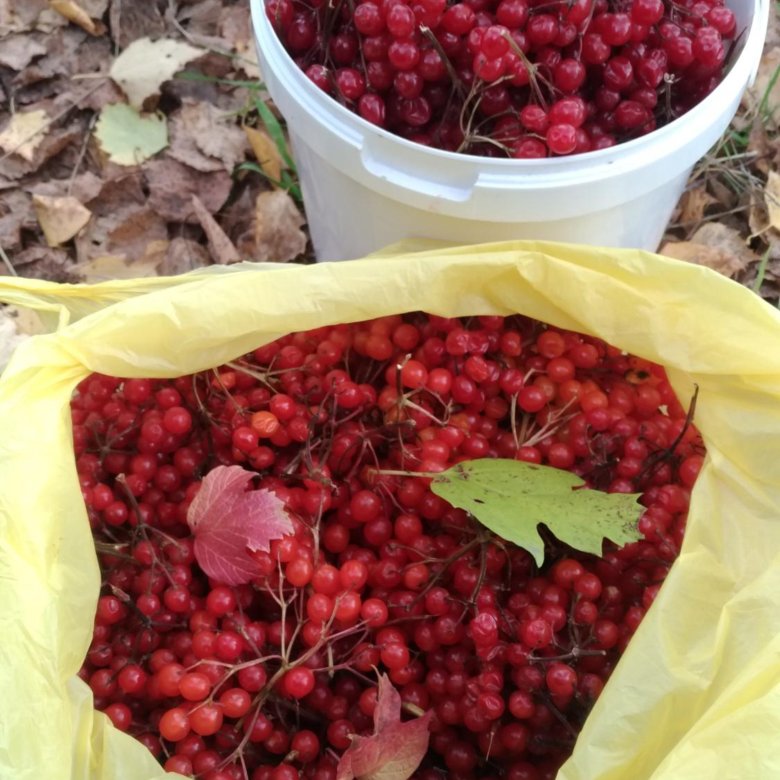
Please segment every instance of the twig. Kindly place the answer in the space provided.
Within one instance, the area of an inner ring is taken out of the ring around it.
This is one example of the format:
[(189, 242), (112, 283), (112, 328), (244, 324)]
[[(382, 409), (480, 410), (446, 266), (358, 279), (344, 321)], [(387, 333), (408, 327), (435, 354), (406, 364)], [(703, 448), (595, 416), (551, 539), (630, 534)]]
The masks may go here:
[(85, 136), (68, 183), (66, 194), (70, 196), (75, 179), (86, 155), (89, 142), (91, 137), (91, 133), (97, 121), (98, 115), (94, 113), (89, 122)]
[(18, 276), (18, 274), (10, 259), (1, 245), (0, 246), (0, 256), (10, 275), (14, 276)]

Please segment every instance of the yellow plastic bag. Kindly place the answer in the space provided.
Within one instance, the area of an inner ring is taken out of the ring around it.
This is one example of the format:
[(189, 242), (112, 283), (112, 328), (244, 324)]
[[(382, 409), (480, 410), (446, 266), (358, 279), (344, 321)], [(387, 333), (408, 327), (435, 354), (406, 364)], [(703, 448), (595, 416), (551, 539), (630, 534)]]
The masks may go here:
[(562, 327), (588, 333), (666, 366), (678, 397), (688, 400), (699, 385), (696, 419), (709, 452), (694, 494), (683, 552), (587, 722), (572, 757), (558, 775), (563, 780), (711, 780), (713, 776), (743, 780), (780, 778), (780, 314), (747, 290), (707, 270), (636, 251), (614, 251), (535, 243), (444, 249), (337, 264), (275, 267), (272, 273), (258, 273), (259, 268), (75, 288), (12, 280), (0, 282), (0, 300), (43, 306), (64, 324), (72, 316), (82, 318), (52, 334), (34, 337), (19, 348), (0, 381), (0, 771), (9, 780), (53, 778), (139, 780), (165, 776), (143, 746), (115, 730), (103, 715), (93, 711), (90, 691), (75, 675), (88, 649), (100, 577), (77, 479), (70, 437), (68, 398), (77, 382), (93, 370), (121, 376), (171, 377), (216, 366), (287, 332), (418, 309), (445, 316), (522, 313)]

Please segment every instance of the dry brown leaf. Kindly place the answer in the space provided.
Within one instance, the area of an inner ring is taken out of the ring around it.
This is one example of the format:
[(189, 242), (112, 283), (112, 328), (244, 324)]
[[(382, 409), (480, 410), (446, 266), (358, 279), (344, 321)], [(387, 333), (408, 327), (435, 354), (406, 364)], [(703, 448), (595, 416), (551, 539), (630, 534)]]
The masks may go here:
[[(56, 177), (72, 174), (79, 145), (84, 139), (84, 123), (78, 120), (68, 127), (49, 131), (45, 136), (43, 141), (37, 149), (31, 162), (13, 157), (3, 161), (3, 166), (9, 174), (12, 168), (21, 169), (23, 175), (37, 172), (44, 164), (48, 163), (47, 174)], [(18, 167), (11, 163), (19, 163)]]
[(162, 84), (173, 77), (188, 62), (204, 54), (204, 51), (183, 42), (165, 38), (153, 41), (148, 38), (142, 38), (131, 43), (113, 63), (109, 72), (111, 77), (125, 92), (131, 105), (140, 110), (146, 99), (159, 93)]
[(97, 197), (87, 203), (95, 216), (89, 225), (76, 239), (76, 250), (79, 263), (84, 263), (102, 255), (120, 256), (129, 261), (136, 261), (143, 257), (150, 242), (168, 240), (167, 222), (148, 205), (142, 187), (142, 177), (140, 171), (129, 172), (119, 167), (109, 167), (106, 171), (106, 178)]
[(695, 226), (699, 224), (703, 218), (707, 208), (717, 202), (715, 198), (707, 192), (705, 185), (699, 185), (684, 192), (680, 200), (679, 206), (680, 212), (678, 221), (684, 225)]
[(20, 71), (28, 66), (36, 58), (46, 54), (47, 48), (36, 36), (40, 34), (18, 34), (5, 36), (0, 42), (0, 64), (13, 70)]
[(754, 262), (758, 257), (746, 246), (744, 237), (735, 229), (719, 222), (707, 222), (698, 229), (691, 237), (691, 241), (722, 249), (743, 258), (746, 263)]
[(44, 131), (49, 123), (49, 118), (46, 112), (40, 109), (36, 109), (25, 112), (18, 112), (12, 116), (9, 123), (0, 134), (0, 148), (8, 154), (14, 154), (28, 161), (32, 161), (36, 150), (44, 138)]
[(22, 246), (22, 230), (36, 231), (37, 227), (37, 221), (30, 196), (19, 188), (4, 192), (0, 196), (0, 244), (8, 253), (16, 253)]
[[(44, 37), (43, 43), (46, 47), (46, 55), (37, 59), (14, 77), (13, 84), (17, 91), (16, 96), (18, 103), (28, 103), (34, 100), (41, 100), (40, 95), (31, 99), (32, 85), (36, 85), (37, 90), (50, 90), (50, 97), (71, 101), (75, 93), (79, 93), (95, 87), (91, 84), (75, 83), (60, 80), (80, 71), (83, 50), (92, 51), (95, 44), (100, 49), (99, 39), (90, 36), (82, 29), (73, 25), (69, 25)], [(86, 47), (87, 41), (92, 45)]]
[(90, 171), (86, 171), (70, 179), (56, 179), (45, 181), (36, 181), (28, 187), (23, 188), (29, 193), (35, 195), (44, 195), (52, 197), (59, 197), (71, 195), (84, 204), (98, 196), (104, 184), (103, 180)]
[(780, 233), (769, 228), (761, 237), (762, 241), (767, 245), (768, 259), (767, 265), (765, 269), (765, 276), (777, 279), (780, 278)]
[(727, 276), (732, 277), (743, 271), (758, 260), (757, 256), (746, 246), (744, 240), (736, 230), (718, 222), (709, 222), (701, 226), (687, 242), (668, 243), (663, 246), (659, 253), (709, 267)]
[(219, 264), (228, 264), (240, 261), (240, 257), (236, 248), (197, 196), (193, 195), (192, 200), (193, 209), (206, 235), (210, 251), (215, 262)]
[(146, 37), (153, 39), (161, 37), (165, 31), (165, 24), (157, 4), (153, 2), (119, 2), (115, 1), (111, 3), (109, 15), (109, 23), (113, 40), (120, 49), (124, 49), (135, 40)]
[(146, 254), (151, 243), (163, 241), (167, 242), (168, 232), (166, 222), (148, 206), (129, 214), (124, 220), (108, 231), (105, 247), (109, 254), (120, 255), (131, 261), (136, 261)]
[(247, 147), (247, 141), (240, 129), (233, 123), (225, 120), (225, 115), (211, 103), (189, 99), (185, 99), (180, 110), (170, 117), (171, 145), (169, 156), (202, 172), (209, 172), (223, 169), (232, 172), (235, 166), (244, 159)]
[(753, 156), (754, 164), (759, 171), (765, 175), (769, 172), (771, 159), (775, 153), (775, 148), (770, 139), (763, 121), (757, 116), (752, 124), (748, 138), (747, 153)]
[(203, 245), (195, 241), (178, 237), (172, 240), (158, 269), (160, 275), (169, 276), (183, 274), (198, 268), (207, 266), (212, 263), (209, 253)]
[(49, 32), (68, 23), (66, 19), (52, 10), (46, 0), (4, 0), (0, 5), (0, 26), (4, 32), (23, 32), (34, 30)]
[(142, 257), (134, 263), (139, 263), (143, 266), (145, 265), (154, 266), (156, 274), (160, 274), (160, 267), (166, 256), (171, 242), (166, 239), (164, 240), (155, 240), (150, 242), (147, 246)]
[(767, 178), (767, 182), (764, 189), (764, 198), (769, 224), (776, 229), (780, 229), (780, 175), (773, 170), (769, 170)]
[(153, 276), (157, 274), (159, 259), (154, 256), (148, 259), (134, 262), (127, 262), (123, 256), (104, 255), (73, 266), (72, 271), (88, 283), (93, 283), (116, 279), (127, 279)]
[(249, 78), (260, 79), (261, 75), (257, 58), (256, 46), (252, 37), (252, 25), (249, 6), (243, 5), (235, 5), (222, 8), (219, 23), (219, 33), (230, 49), (236, 53), (240, 58), (236, 64), (240, 67)]
[(100, 33), (100, 28), (85, 10), (74, 0), (49, 0), (50, 7), (69, 21), (77, 25), (92, 35), (96, 35)]
[(260, 177), (251, 177), (242, 181), (233, 192), (229, 203), (220, 212), (220, 226), (228, 235), (242, 257), (247, 258), (255, 257), (255, 205), (258, 193), (267, 189), (261, 185)]
[(208, 48), (219, 48), (224, 45), (218, 34), (218, 27), (223, 4), (222, 0), (202, 0), (190, 3), (180, 9), (178, 16), (180, 22), (186, 22), (188, 33), (198, 44)]
[(752, 236), (763, 235), (766, 231), (771, 230), (765, 202), (763, 198), (758, 197), (756, 193), (751, 193), (749, 209), (748, 210), (748, 225)]
[(78, 0), (78, 2), (85, 11), (94, 19), (102, 19), (108, 8), (110, 0)]
[(134, 209), (124, 208), (120, 212), (93, 219), (88, 228), (76, 238), (76, 252), (79, 263), (83, 263), (102, 255), (112, 255), (120, 257), (131, 263), (143, 257), (150, 242), (168, 239), (167, 223), (151, 209), (143, 207)]
[(138, 206), (144, 205), (146, 198), (143, 187), (144, 185), (142, 173), (138, 170), (129, 170), (125, 167), (109, 164), (103, 170), (104, 179), (98, 195), (91, 201), (85, 203), (96, 216), (107, 216), (117, 214), (124, 209), (136, 210)]
[(196, 110), (194, 106), (184, 106), (185, 122), (189, 125), (192, 136), (197, 146), (202, 152), (210, 157), (221, 160), (226, 170), (231, 173), (237, 164), (245, 159), (247, 144), (245, 136), (235, 124), (226, 118), (225, 114), (211, 104), (200, 104)]
[(210, 213), (216, 213), (228, 198), (232, 185), (232, 177), (224, 170), (207, 173), (199, 172), (165, 155), (149, 161), (144, 165), (143, 170), (149, 192), (148, 205), (168, 221), (198, 223), (192, 205), (192, 196), (197, 195)]
[(52, 197), (41, 195), (34, 195), (32, 201), (39, 223), (49, 246), (56, 247), (72, 239), (89, 221), (91, 217), (91, 212), (73, 196), (57, 197)]
[(270, 179), (272, 183), (279, 182), (281, 178), (282, 160), (276, 145), (270, 137), (263, 131), (252, 127), (244, 126), (243, 128), (253, 152), (265, 175)]
[(744, 265), (736, 256), (725, 250), (689, 241), (681, 242), (668, 242), (661, 247), (660, 254), (680, 260), (708, 267), (728, 277), (733, 277), (744, 269)]
[(301, 229), (305, 222), (304, 218), (287, 192), (282, 190), (275, 190), (260, 193), (256, 199), (255, 210), (256, 217), (255, 228), (255, 249), (254, 260), (284, 262), (295, 259), (305, 251), (307, 242), (306, 236)]
[(60, 248), (54, 248), (46, 246), (36, 245), (14, 254), (12, 260), (14, 268), (18, 270), (19, 274), (29, 278), (36, 278), (56, 282), (70, 283), (75, 279), (70, 270), (73, 266), (66, 252)]

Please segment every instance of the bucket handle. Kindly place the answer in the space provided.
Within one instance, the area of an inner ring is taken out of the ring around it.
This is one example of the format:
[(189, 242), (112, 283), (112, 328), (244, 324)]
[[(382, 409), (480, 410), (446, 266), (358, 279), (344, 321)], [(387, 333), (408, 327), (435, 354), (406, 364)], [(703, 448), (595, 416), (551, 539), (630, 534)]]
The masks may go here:
[[(404, 155), (396, 150), (391, 163), (387, 162), (387, 154), (378, 154), (376, 148), (377, 140), (369, 136), (365, 138), (360, 150), (360, 159), (365, 170), (375, 177), (381, 188), (399, 191), (403, 200), (408, 201), (409, 194), (413, 193), (437, 200), (459, 203), (467, 202), (472, 196), (479, 174), (476, 168), (465, 176), (461, 174), (459, 180), (453, 180), (452, 167), (434, 157), (430, 164), (420, 165), (420, 154), (415, 155), (415, 160), (406, 160)], [(380, 143), (384, 140), (378, 139)]]

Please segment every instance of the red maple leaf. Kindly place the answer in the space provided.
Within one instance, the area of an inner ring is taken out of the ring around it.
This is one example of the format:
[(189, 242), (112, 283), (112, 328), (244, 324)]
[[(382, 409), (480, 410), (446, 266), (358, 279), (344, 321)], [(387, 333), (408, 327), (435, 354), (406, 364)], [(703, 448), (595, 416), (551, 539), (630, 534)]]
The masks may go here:
[(194, 537), (194, 555), (199, 565), (208, 576), (227, 585), (237, 585), (249, 582), (260, 573), (259, 566), (248, 551), (269, 550), (271, 541), (293, 532), (293, 525), (284, 508), (283, 502), (272, 492), (264, 489), (250, 491), (249, 484), (255, 474), (238, 466), (217, 466), (204, 477), (199, 490), (188, 509), (187, 520)]
[(402, 698), (385, 674), (379, 678), (377, 705), (374, 712), (374, 734), (370, 736), (353, 736), (351, 744), (341, 757), (337, 769), (337, 780), (408, 780), (420, 764), (427, 750), (430, 736), (429, 728), (430, 712), (407, 722), (401, 722)]

